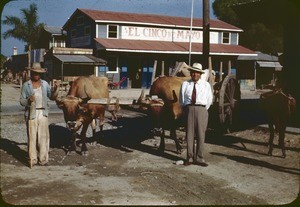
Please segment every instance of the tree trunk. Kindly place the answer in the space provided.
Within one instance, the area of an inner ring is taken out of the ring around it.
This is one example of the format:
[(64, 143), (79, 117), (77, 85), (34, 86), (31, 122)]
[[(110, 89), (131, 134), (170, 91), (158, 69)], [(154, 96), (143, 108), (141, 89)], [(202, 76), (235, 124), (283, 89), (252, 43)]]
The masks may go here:
[[(31, 66), (31, 44), (29, 44), (28, 47), (28, 53), (27, 51), (28, 55), (28, 68), (32, 67)], [(30, 78), (31, 77), (30, 70), (28, 70), (28, 77)], [(26, 79), (25, 81), (27, 81)]]

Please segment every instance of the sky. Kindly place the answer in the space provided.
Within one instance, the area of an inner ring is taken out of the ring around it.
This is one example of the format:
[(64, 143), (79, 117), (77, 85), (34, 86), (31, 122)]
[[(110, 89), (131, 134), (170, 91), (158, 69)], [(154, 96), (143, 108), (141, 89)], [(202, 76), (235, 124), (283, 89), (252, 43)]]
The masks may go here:
[[(135, 13), (154, 14), (173, 16), (187, 17), (190, 18), (191, 12), (192, 1), (194, 1), (194, 18), (203, 18), (202, 9), (203, 0), (14, 0), (2, 5), (1, 20), (1, 54), (8, 57), (12, 56), (13, 47), (17, 47), (18, 54), (24, 53), (24, 47), (25, 43), (12, 38), (3, 39), (3, 32), (13, 27), (2, 24), (2, 20), (4, 20), (6, 16), (16, 16), (21, 17), (21, 13), (20, 10), (24, 8), (28, 8), (31, 3), (36, 3), (38, 11), (39, 23), (43, 23), (49, 26), (57, 26), (62, 27), (77, 8), (83, 8), (87, 9), (111, 11)], [(210, 16), (211, 20), (216, 18), (213, 13), (212, 7), (210, 7)], [(210, 4), (212, 4), (214, 0), (209, 0)]]

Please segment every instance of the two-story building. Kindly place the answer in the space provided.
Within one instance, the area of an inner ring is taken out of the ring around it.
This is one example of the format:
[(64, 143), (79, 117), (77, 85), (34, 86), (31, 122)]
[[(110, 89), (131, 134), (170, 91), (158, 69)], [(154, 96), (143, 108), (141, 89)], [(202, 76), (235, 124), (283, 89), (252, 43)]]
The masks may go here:
[[(44, 60), (44, 56), (51, 47), (65, 47), (65, 43), (66, 33), (67, 32), (63, 31), (61, 27), (53, 26), (44, 26), (41, 32), (37, 41), (36, 49), (32, 49), (30, 52), (30, 63), (37, 62), (41, 62), (41, 63), (43, 67)], [(16, 73), (21, 71), (28, 67), (28, 53), (18, 54), (17, 50), (18, 49), (14, 47), (13, 49), (13, 53), (11, 57), (12, 59), (13, 71)]]
[[(132, 88), (146, 88), (150, 87), (152, 74), (155, 61), (156, 60), (158, 73), (162, 67), (167, 71), (175, 66), (177, 62), (188, 62), (191, 55), (191, 63), (201, 61), (202, 55), (203, 34), (202, 19), (194, 19), (192, 30), (190, 25), (191, 19), (182, 17), (167, 16), (148, 14), (137, 14), (94, 10), (82, 9), (77, 9), (63, 26), (63, 29), (67, 31), (66, 47), (89, 48), (93, 48), (95, 56), (105, 59), (108, 65), (99, 67), (99, 75), (104, 74), (114, 74), (118, 80), (125, 76), (130, 80)], [(225, 67), (236, 68), (236, 63), (237, 57), (242, 55), (251, 56), (256, 56), (255, 52), (239, 45), (239, 35), (243, 30), (220, 20), (210, 19), (210, 55), (212, 58), (213, 69), (218, 71), (220, 67)], [(126, 87), (127, 82), (121, 87)]]
[(38, 41), (38, 46), (39, 48), (43, 48), (47, 51), (52, 47), (66, 47), (65, 41), (66, 37), (66, 31), (63, 31), (61, 27), (53, 26), (48, 26), (46, 25), (41, 32)]

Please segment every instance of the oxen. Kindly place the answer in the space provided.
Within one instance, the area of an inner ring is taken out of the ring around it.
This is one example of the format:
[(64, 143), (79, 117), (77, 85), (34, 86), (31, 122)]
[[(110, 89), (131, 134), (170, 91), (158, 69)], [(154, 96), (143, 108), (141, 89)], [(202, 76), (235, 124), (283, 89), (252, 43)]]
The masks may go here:
[[(76, 151), (76, 133), (82, 126), (80, 137), (82, 142), (81, 151), (82, 156), (88, 154), (86, 143), (86, 134), (89, 124), (91, 124), (93, 129), (93, 138), (95, 135), (96, 127), (96, 123), (95, 119), (99, 118), (100, 127), (100, 131), (103, 132), (104, 119), (105, 111), (107, 110), (112, 113), (114, 119), (116, 119), (116, 113), (119, 109), (118, 100), (114, 104), (110, 104), (108, 85), (108, 79), (105, 77), (85, 76), (81, 76), (75, 80), (72, 84), (66, 97), (64, 98), (58, 98), (58, 91), (55, 92), (55, 99), (58, 107), (63, 110), (65, 122), (66, 122), (67, 126), (73, 134), (68, 152), (68, 154)], [(98, 99), (106, 100), (105, 102), (96, 104), (87, 102), (91, 99)]]
[[(182, 147), (177, 137), (176, 130), (178, 127), (183, 125), (183, 112), (181, 106), (179, 102), (179, 95), (181, 84), (186, 80), (190, 79), (190, 77), (168, 77), (164, 76), (156, 79), (153, 83), (150, 89), (149, 96), (145, 96), (143, 90), (137, 102), (139, 104), (141, 104), (141, 107), (148, 110), (153, 121), (154, 128), (154, 132), (156, 135), (160, 135), (161, 139), (159, 150), (164, 153), (165, 147), (165, 140), (164, 142), (165, 134), (165, 130), (170, 128), (170, 137), (174, 139), (176, 145), (177, 153), (182, 153)], [(150, 97), (157, 96), (158, 98), (154, 99)]]
[(286, 157), (285, 147), (285, 143), (284, 143), (286, 127), (289, 120), (296, 107), (296, 102), (294, 98), (289, 95), (284, 94), (281, 89), (273, 91), (272, 91), (261, 94), (260, 98), (261, 104), (263, 108), (266, 112), (268, 118), (268, 122), (270, 134), (269, 141), (269, 147), (268, 156), (272, 156), (273, 149), (274, 131), (274, 127), (275, 125), (275, 129), (279, 134), (279, 147), (281, 147), (282, 151), (282, 157)]

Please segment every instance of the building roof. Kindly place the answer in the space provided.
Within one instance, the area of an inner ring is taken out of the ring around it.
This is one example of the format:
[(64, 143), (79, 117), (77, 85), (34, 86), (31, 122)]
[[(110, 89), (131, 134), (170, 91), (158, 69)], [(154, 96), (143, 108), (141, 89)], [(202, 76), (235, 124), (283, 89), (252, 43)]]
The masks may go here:
[[(49, 33), (53, 35), (62, 35), (62, 27), (52, 26), (44, 26), (44, 30)], [(63, 31), (63, 34), (66, 35), (66, 31)]]
[(104, 65), (108, 62), (100, 58), (98, 58), (92, 55), (80, 55), (62, 54), (54, 54), (53, 56), (65, 64), (76, 64), (80, 63), (92, 65)]
[(276, 70), (280, 70), (282, 69), (282, 65), (278, 62), (264, 61), (258, 61), (255, 63), (257, 63), (259, 67), (274, 68), (278, 69)]
[[(183, 27), (190, 28), (190, 18), (183, 17), (169, 16), (160, 15), (152, 14), (141, 14), (133, 13), (119, 12), (105, 11), (97, 10), (81, 9), (77, 9), (72, 16), (74, 16), (76, 12), (81, 12), (85, 14), (95, 22), (114, 23), (134, 24), (145, 25), (151, 25), (169, 27)], [(215, 19), (210, 19), (210, 30), (228, 30), (233, 31), (242, 32), (243, 30), (237, 27), (222, 21)], [(193, 23), (193, 28), (202, 28), (203, 21), (199, 18), (194, 18)], [(72, 17), (64, 24), (63, 28), (65, 28)]]
[[(113, 39), (94, 38), (98, 44), (97, 48), (101, 50), (102, 49), (108, 51), (130, 52), (151, 53), (158, 53), (179, 54), (189, 54), (189, 42), (178, 42), (156, 41), (135, 40)], [(252, 56), (252, 55), (256, 56), (255, 52), (242, 46), (238, 45), (211, 44), (210, 45), (210, 55), (243, 55)], [(202, 43), (192, 43), (192, 54), (202, 54)]]
[(277, 56), (269, 55), (264, 53), (258, 52), (256, 52), (257, 56), (242, 56), (238, 57), (237, 61), (238, 60), (247, 60), (262, 61), (267, 61), (276, 62), (278, 61), (278, 57)]

